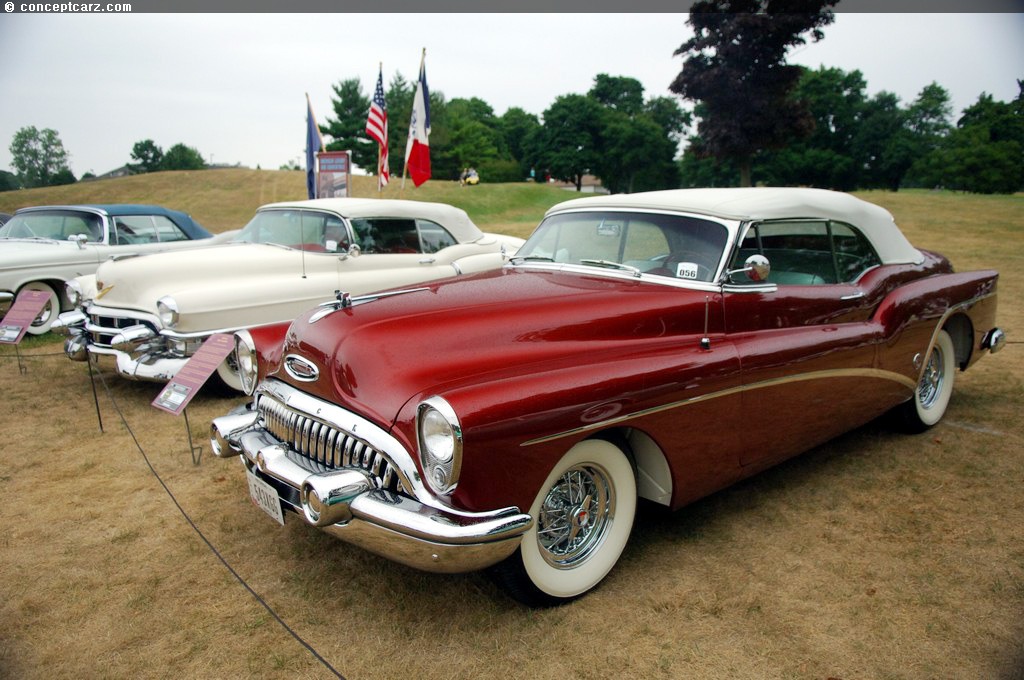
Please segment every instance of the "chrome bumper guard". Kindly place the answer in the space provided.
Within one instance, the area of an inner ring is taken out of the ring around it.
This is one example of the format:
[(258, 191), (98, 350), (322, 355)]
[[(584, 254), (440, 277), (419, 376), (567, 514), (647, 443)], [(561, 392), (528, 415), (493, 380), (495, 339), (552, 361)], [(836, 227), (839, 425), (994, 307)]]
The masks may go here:
[[(64, 344), (64, 350), (67, 357), (75, 361), (88, 361), (91, 355), (96, 359), (101, 356), (113, 357), (118, 374), (132, 380), (165, 382), (169, 380), (188, 362), (188, 358), (166, 350), (166, 339), (145, 324), (109, 328), (95, 324), (82, 310), (73, 310), (59, 315), (53, 326), (54, 330), (64, 333), (67, 337)], [(109, 344), (99, 344), (90, 338), (100, 333), (109, 340)]]
[(430, 572), (457, 573), (478, 570), (494, 564), (511, 555), (519, 545), (522, 535), (533, 523), (531, 517), (512, 507), (477, 514), (423, 502), (381, 487), (374, 476), (360, 467), (346, 467), (314, 472), (298, 462), (300, 458), (286, 445), (263, 428), (259, 414), (242, 407), (216, 420), (211, 424), (211, 446), (216, 456), (226, 458), (238, 455), (248, 470), (277, 489), (284, 508), (295, 513), (305, 521), (340, 539), (400, 563)]
[(985, 336), (982, 342), (982, 348), (987, 350), (993, 354), (1002, 349), (1006, 343), (1006, 337), (1004, 332), (999, 328), (992, 328)]

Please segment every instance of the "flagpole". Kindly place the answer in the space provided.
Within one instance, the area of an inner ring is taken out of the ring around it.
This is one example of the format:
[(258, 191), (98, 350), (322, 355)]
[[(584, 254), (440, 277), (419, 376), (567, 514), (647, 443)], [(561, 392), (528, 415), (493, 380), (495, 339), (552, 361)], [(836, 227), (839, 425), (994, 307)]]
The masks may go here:
[[(404, 190), (407, 171), (409, 142), (407, 137), (407, 147), (403, 169), (402, 182), (400, 188), (400, 193), (399, 198), (401, 198)], [(425, 62), (425, 54), (426, 50), (424, 46), (422, 50), (420, 67), (417, 73), (417, 81), (418, 83), (419, 77), (423, 70)], [(418, 89), (418, 85), (414, 90), (414, 100), (413, 104), (414, 108)]]
[[(382, 145), (378, 144), (378, 161), (377, 165), (378, 187), (378, 197), (381, 197), (382, 191), (382, 180), (381, 167), (382, 151), (381, 146)], [(382, 73), (382, 60), (379, 64), (379, 73)]]

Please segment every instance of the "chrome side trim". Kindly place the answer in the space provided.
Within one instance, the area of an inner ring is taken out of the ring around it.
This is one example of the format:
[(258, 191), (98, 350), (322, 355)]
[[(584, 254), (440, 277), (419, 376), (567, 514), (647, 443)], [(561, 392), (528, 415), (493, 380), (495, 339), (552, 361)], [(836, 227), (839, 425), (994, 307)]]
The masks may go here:
[(626, 421), (706, 401), (736, 394), (785, 384), (815, 380), (854, 377), (862, 377), (882, 379), (899, 383), (911, 390), (916, 390), (917, 382), (898, 373), (877, 369), (832, 369), (781, 377), (726, 389), (646, 409), (554, 434), (522, 442), (520, 448), (606, 428)]

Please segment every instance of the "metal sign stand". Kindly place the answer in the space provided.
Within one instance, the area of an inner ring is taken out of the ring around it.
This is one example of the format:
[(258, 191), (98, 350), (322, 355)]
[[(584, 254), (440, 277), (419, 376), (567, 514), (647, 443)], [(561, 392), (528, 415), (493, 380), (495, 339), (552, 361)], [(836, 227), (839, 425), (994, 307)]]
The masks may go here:
[(100, 432), (103, 433), (104, 431), (96, 386), (91, 357), (87, 357), (87, 363), (91, 386), (94, 399), (95, 408)]
[(21, 356), (18, 344), (14, 344), (18, 365), (19, 370), (19, 374), (23, 376), (27, 374), (27, 366), (23, 362), (22, 356)]
[(188, 415), (187, 407), (183, 412), (185, 424), (193, 466), (197, 466), (201, 463), (202, 449), (202, 445), (195, 446), (192, 438)]

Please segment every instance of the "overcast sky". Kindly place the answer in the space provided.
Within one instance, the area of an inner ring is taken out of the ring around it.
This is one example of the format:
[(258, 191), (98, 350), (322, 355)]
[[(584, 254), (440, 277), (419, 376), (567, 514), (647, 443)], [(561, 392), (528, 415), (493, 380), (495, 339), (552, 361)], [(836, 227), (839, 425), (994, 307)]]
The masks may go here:
[[(670, 96), (667, 88), (683, 62), (672, 53), (690, 36), (685, 14), (304, 14), (58, 15), (0, 14), (0, 169), (12, 170), (9, 146), (17, 130), (27, 126), (56, 129), (70, 157), (70, 166), (77, 178), (86, 172), (101, 174), (129, 162), (134, 143), (150, 138), (165, 150), (179, 142), (199, 150), (208, 162), (274, 169), (303, 156), (306, 92), (321, 123), (331, 116), (332, 83), (358, 76), (369, 95), (383, 61), (385, 84), (397, 70), (413, 81), (425, 47), (428, 85), (448, 98), (479, 96), (500, 115), (513, 105), (540, 115), (559, 95), (588, 92), (597, 73), (637, 78), (648, 96)], [(886, 89), (908, 104), (928, 83), (937, 82), (951, 94), (955, 117), (984, 91), (1005, 102), (1017, 96), (1016, 78), (1024, 78), (1024, 14), (867, 14), (839, 12), (822, 40), (792, 51), (788, 61), (814, 68), (824, 66), (863, 72), (869, 96)]]

